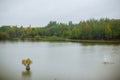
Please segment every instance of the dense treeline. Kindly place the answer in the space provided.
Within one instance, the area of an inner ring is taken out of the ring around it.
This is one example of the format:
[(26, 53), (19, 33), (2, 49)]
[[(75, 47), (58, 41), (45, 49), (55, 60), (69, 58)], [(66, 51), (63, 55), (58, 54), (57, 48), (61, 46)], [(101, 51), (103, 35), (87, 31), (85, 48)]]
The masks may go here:
[(12, 26), (1, 26), (0, 29), (0, 40), (10, 39), (17, 38), (23, 39), (26, 38), (33, 38), (38, 39), (46, 37), (54, 37), (52, 36), (59, 37), (68, 39), (72, 39), (89, 40), (116, 40), (120, 39), (120, 20), (118, 19), (111, 19), (105, 18), (107, 19), (102, 19), (98, 20), (92, 19), (86, 21), (82, 21), (77, 24), (73, 24), (71, 20), (68, 24), (60, 23), (55, 22), (57, 21), (50, 21), (48, 25), (44, 27), (26, 27), (20, 26), (22, 27)]

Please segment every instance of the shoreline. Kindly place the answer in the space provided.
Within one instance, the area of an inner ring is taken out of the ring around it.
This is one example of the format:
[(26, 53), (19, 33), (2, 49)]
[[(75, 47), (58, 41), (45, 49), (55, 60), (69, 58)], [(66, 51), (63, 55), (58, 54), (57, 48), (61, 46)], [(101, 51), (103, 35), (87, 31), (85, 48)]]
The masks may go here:
[(43, 41), (56, 42), (73, 42), (86, 43), (119, 43), (120, 45), (120, 40), (81, 40), (75, 39), (77, 40), (73, 39), (69, 39), (61, 38), (56, 38), (48, 37), (46, 38), (35, 39), (33, 38), (26, 38), (22, 39), (20, 38), (16, 38), (4, 40), (0, 40), (0, 42), (3, 41), (29, 41), (38, 42)]

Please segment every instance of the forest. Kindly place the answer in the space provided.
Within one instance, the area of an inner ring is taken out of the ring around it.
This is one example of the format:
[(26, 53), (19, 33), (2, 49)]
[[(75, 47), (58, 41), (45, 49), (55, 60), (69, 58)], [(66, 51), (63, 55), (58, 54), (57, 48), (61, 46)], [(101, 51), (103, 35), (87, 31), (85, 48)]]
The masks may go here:
[(98, 20), (94, 19), (92, 19), (84, 21), (80, 21), (80, 22), (75, 24), (75, 22), (73, 25), (72, 21), (70, 21), (67, 23), (58, 23), (55, 21), (51, 21), (45, 26), (35, 27), (27, 26), (29, 27), (25, 26), (26, 27), (20, 26), (22, 27), (8, 25), (4, 25), (0, 26), (0, 40), (4, 40), (17, 39), (24, 39), (28, 38), (32, 39), (41, 40), (48, 37), (55, 38), (55, 37), (58, 38), (66, 39), (79, 40), (120, 40), (120, 19), (112, 19), (106, 18), (102, 18)]

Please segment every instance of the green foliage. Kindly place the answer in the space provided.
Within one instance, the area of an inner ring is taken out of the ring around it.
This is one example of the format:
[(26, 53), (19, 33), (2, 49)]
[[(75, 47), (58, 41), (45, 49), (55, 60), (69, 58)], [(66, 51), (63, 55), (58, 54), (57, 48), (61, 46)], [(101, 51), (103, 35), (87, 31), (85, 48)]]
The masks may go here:
[(0, 40), (4, 40), (8, 39), (8, 34), (4, 32), (0, 32)]
[(40, 40), (42, 38), (38, 35), (36, 35), (34, 39), (36, 40)]
[(110, 25), (111, 24), (107, 24), (105, 28), (105, 36), (107, 39), (111, 39), (112, 37), (112, 31)]
[[(91, 19), (86, 21), (82, 21), (77, 24), (73, 24), (70, 20), (68, 24), (60, 23), (55, 22), (57, 21), (50, 21), (47, 26), (43, 27), (33, 27), (35, 28), (30, 27), (26, 27), (20, 26), (22, 27), (12, 26), (5, 26), (5, 25), (0, 27), (0, 40), (11, 39), (17, 38), (22, 39), (27, 38), (31, 38), (35, 40), (42, 40), (40, 39), (44, 40), (43, 38), (49, 37), (48, 38), (48, 39), (53, 40), (60, 38), (60, 40), (63, 39), (67, 39), (84, 40), (105, 40), (120, 39), (120, 20), (118, 19), (111, 19), (105, 18), (107, 19), (102, 18), (99, 20)], [(52, 38), (54, 39), (51, 39)]]

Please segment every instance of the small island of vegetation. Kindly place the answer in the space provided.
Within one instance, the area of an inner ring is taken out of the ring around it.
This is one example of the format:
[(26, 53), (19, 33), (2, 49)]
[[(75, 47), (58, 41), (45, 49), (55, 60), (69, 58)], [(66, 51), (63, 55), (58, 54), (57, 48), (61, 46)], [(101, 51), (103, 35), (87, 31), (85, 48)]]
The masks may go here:
[(23, 65), (26, 66), (26, 70), (29, 71), (30, 69), (30, 64), (32, 64), (32, 60), (29, 58), (27, 59), (23, 59), (22, 62)]
[(24, 40), (47, 41), (70, 41), (87, 42), (97, 42), (95, 41), (102, 42), (120, 42), (120, 19), (114, 19), (102, 18), (98, 20), (92, 19), (85, 21), (80, 21), (79, 23), (75, 24), (71, 23), (73, 22), (71, 21), (70, 20), (68, 24), (62, 23), (58, 23), (55, 21), (50, 21), (48, 24), (48, 25), (40, 27), (32, 27), (30, 26), (26, 27), (20, 26), (22, 27), (6, 25), (2, 25), (0, 28), (0, 40)]

